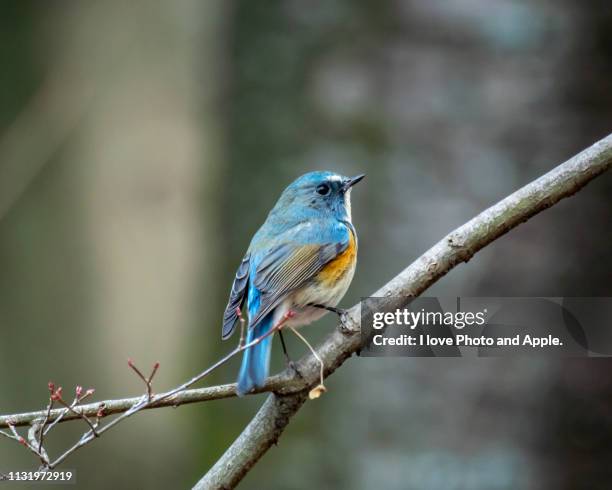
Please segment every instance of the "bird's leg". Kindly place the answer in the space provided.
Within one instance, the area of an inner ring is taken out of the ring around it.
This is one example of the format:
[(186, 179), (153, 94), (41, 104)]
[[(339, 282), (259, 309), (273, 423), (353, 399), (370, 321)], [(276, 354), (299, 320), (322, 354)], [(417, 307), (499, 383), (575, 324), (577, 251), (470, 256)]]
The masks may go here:
[(315, 303), (311, 303), (307, 305), (309, 306), (326, 310), (334, 313), (341, 317), (346, 314), (347, 310), (343, 309)]
[(339, 318), (342, 328), (346, 328), (345, 323), (346, 325), (346, 320), (347, 310), (340, 308), (333, 307), (326, 305), (311, 303), (307, 306), (309, 306), (326, 310), (336, 314)]
[(281, 342), (284, 355), (285, 359), (286, 367), (294, 371), (298, 377), (303, 378), (302, 374), (300, 372), (297, 368), (296, 364), (291, 359), (288, 352), (284, 339), (283, 335), (282, 330), (279, 330), (279, 337)]

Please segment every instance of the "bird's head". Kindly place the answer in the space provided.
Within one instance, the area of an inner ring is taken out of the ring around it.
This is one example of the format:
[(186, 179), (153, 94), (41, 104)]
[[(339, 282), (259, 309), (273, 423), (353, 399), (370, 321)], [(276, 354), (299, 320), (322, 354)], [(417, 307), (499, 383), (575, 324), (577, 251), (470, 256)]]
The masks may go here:
[(361, 174), (351, 178), (327, 171), (316, 171), (302, 175), (287, 187), (278, 201), (276, 209), (286, 209), (290, 207), (294, 212), (305, 216), (328, 215), (341, 219), (351, 220), (351, 204), (350, 197), (352, 186), (364, 178), (366, 174)]

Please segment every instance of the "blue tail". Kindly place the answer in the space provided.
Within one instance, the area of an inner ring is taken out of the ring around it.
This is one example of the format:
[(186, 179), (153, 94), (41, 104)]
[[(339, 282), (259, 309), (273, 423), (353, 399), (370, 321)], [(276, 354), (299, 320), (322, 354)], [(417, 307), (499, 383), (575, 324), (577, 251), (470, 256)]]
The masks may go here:
[[(269, 372), (270, 357), (273, 335), (270, 335), (254, 346), (248, 349), (244, 353), (243, 358), (237, 381), (237, 392), (239, 396), (246, 394), (254, 388), (263, 386)], [(272, 320), (273, 314), (269, 314), (254, 328), (248, 329), (246, 341), (248, 343), (266, 334), (272, 327)]]

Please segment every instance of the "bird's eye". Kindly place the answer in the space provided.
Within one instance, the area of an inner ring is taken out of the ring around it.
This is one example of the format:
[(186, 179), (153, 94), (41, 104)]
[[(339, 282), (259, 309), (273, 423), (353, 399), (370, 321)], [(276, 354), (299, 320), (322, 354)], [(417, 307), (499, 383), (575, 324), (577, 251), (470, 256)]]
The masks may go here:
[(324, 196), (330, 193), (330, 187), (329, 185), (324, 183), (317, 186), (316, 191), (319, 194)]

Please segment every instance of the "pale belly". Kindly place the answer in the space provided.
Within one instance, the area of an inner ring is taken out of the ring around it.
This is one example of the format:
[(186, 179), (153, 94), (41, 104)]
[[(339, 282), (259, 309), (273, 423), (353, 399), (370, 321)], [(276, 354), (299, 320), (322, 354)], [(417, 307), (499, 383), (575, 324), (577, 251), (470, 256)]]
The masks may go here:
[(334, 307), (338, 304), (345, 294), (349, 287), (355, 271), (355, 265), (353, 264), (332, 287), (325, 286), (321, 283), (313, 283), (303, 288), (292, 293), (275, 309), (274, 318), (274, 324), (277, 324), (286, 314), (290, 310), (295, 314), (291, 319), (287, 321), (286, 325), (294, 327), (300, 327), (311, 323), (323, 317), (328, 311), (321, 308), (306, 306), (309, 304), (319, 304), (327, 306)]

